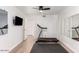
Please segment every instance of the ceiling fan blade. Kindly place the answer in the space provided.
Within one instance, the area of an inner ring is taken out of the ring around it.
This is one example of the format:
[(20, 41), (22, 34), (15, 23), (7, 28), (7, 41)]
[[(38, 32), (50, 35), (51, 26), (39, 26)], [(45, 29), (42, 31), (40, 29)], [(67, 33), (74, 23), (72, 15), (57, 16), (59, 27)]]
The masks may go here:
[(50, 8), (45, 8), (42, 10), (50, 10)]
[(44, 10), (50, 10), (50, 8), (44, 8), (44, 6), (40, 6), (37, 8), (38, 7), (33, 7), (33, 9)]

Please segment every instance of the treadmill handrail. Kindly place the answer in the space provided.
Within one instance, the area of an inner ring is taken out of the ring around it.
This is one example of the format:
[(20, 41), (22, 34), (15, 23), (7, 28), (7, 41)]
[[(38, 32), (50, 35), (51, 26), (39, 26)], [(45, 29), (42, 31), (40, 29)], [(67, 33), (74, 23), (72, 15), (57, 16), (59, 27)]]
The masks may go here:
[(47, 29), (47, 27), (41, 27), (38, 23), (37, 26), (42, 29)]

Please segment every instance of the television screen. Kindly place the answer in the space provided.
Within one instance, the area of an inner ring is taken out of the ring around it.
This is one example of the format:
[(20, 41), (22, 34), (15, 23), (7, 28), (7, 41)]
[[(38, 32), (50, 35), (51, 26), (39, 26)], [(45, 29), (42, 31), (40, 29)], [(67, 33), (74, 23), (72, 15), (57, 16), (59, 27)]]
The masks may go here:
[(14, 22), (13, 20), (14, 25), (21, 26), (23, 23), (23, 18), (16, 16), (15, 17)]

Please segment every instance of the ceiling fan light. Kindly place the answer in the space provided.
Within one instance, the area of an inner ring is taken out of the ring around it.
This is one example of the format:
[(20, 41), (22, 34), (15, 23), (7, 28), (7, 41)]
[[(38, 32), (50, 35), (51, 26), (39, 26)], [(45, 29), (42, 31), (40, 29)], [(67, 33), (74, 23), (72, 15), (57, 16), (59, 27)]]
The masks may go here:
[(38, 11), (42, 13), (43, 11), (42, 10)]

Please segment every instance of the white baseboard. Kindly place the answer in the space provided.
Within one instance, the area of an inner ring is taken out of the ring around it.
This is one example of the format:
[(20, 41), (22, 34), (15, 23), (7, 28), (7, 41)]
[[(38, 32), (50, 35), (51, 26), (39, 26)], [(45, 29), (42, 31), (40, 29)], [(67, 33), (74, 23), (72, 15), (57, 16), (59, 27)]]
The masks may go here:
[(65, 43), (64, 45), (64, 43), (59, 41), (58, 43), (70, 53), (74, 53), (74, 51), (72, 51), (68, 46), (67, 47)]
[(27, 40), (25, 40), (19, 44), (9, 51), (11, 53), (30, 53), (32, 48), (36, 41), (35, 40), (33, 36), (29, 36), (25, 39)]
[(24, 41), (21, 42), (14, 47), (15, 48), (10, 49), (9, 53), (16, 53), (17, 50), (23, 46)]

